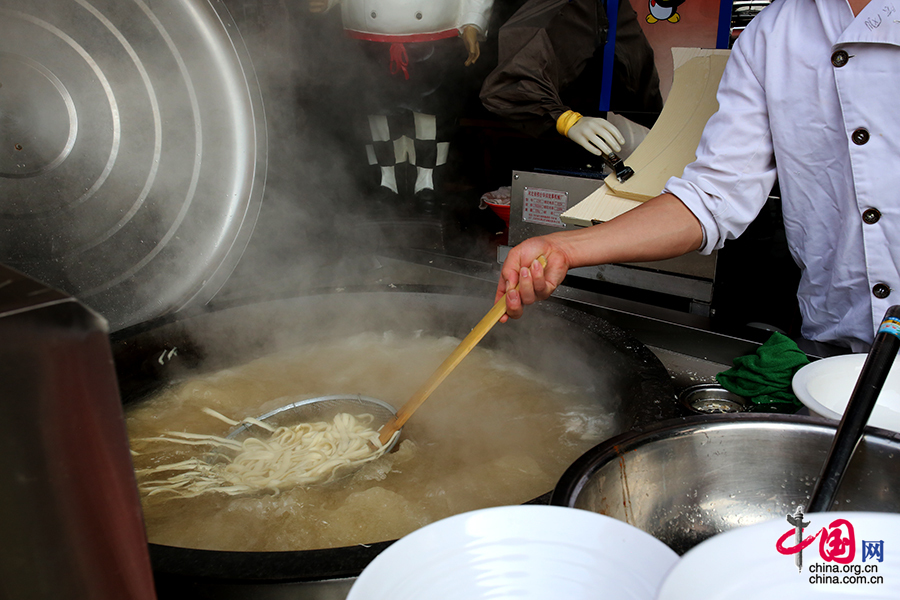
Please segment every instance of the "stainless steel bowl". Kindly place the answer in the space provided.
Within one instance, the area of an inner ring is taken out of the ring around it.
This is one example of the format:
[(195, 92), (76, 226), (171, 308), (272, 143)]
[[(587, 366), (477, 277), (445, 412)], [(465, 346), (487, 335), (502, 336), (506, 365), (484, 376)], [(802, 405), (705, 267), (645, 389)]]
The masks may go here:
[[(784, 518), (799, 505), (805, 505), (824, 462), (837, 426), (817, 418), (789, 415), (745, 414), (713, 415), (676, 419), (612, 438), (584, 454), (563, 475), (553, 493), (550, 503), (590, 510), (625, 521), (657, 537), (681, 554), (719, 532), (775, 518)], [(869, 427), (851, 463), (836, 500), (834, 509), (858, 511), (900, 512), (900, 434)]]

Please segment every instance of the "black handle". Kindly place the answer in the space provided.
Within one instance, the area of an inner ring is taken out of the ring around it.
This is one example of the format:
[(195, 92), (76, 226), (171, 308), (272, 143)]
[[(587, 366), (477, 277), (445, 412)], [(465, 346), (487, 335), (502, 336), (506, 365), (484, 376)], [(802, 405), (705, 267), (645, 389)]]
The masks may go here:
[(827, 511), (831, 508), (842, 478), (864, 432), (865, 427), (900, 348), (900, 305), (890, 306), (886, 312), (867, 357), (843, 415), (827, 458), (807, 505), (806, 513)]
[(618, 155), (611, 151), (609, 154), (601, 153), (603, 160), (613, 171), (618, 181), (621, 183), (627, 180), (634, 174), (634, 170), (630, 167), (625, 165), (622, 159)]

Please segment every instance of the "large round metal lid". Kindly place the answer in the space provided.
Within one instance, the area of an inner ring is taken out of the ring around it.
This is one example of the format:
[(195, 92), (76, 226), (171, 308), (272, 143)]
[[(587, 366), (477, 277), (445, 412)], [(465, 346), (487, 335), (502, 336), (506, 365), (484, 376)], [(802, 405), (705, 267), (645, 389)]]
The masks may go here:
[(112, 331), (211, 298), (227, 279), (245, 248), (259, 211), (266, 173), (266, 132), (259, 87), (238, 30), (221, 0), (0, 0), (0, 261), (71, 294), (107, 317)]

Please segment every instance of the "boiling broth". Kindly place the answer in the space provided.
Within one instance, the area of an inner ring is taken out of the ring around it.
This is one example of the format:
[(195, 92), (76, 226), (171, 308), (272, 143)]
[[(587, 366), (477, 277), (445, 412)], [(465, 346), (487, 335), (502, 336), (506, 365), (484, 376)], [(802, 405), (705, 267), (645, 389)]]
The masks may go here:
[[(395, 539), (431, 522), (466, 511), (493, 506), (523, 503), (551, 490), (566, 467), (584, 451), (611, 435), (611, 417), (596, 397), (597, 391), (546, 380), (502, 353), (480, 347), (473, 350), (407, 423), (397, 450), (369, 464), (352, 476), (324, 486), (299, 487), (277, 494), (230, 496), (215, 494), (183, 499), (161, 494), (142, 498), (148, 537), (152, 543), (189, 548), (229, 551), (290, 551), (348, 546)], [(382, 399), (399, 408), (460, 342), (456, 338), (404, 337), (388, 334), (365, 334), (273, 354), (236, 367), (183, 380), (127, 410), (127, 423), (137, 470), (204, 454), (205, 449), (138, 440), (170, 430), (217, 435), (226, 434), (228, 426), (200, 411), (206, 406), (235, 419), (258, 415), (298, 398), (341, 393), (360, 394)]]

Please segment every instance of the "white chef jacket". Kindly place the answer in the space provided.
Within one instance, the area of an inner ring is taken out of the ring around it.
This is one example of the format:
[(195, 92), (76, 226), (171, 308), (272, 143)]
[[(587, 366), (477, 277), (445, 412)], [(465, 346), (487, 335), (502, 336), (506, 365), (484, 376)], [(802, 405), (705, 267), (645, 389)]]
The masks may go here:
[(328, 0), (328, 10), (340, 2), (344, 28), (351, 36), (372, 41), (399, 42), (429, 41), (459, 35), (465, 25), (474, 25), (479, 31), (483, 40), (494, 0)]
[(850, 346), (854, 351), (866, 351), (888, 306), (900, 303), (900, 94), (900, 0), (873, 0), (855, 19), (846, 0), (778, 0), (762, 11), (739, 37), (727, 64), (718, 92), (719, 111), (709, 120), (698, 149), (697, 160), (686, 168), (682, 177), (670, 179), (665, 189), (678, 197), (699, 218), (705, 237), (701, 252), (708, 253), (741, 234), (761, 209), (778, 175), (788, 246), (802, 272), (798, 293), (804, 338)]

